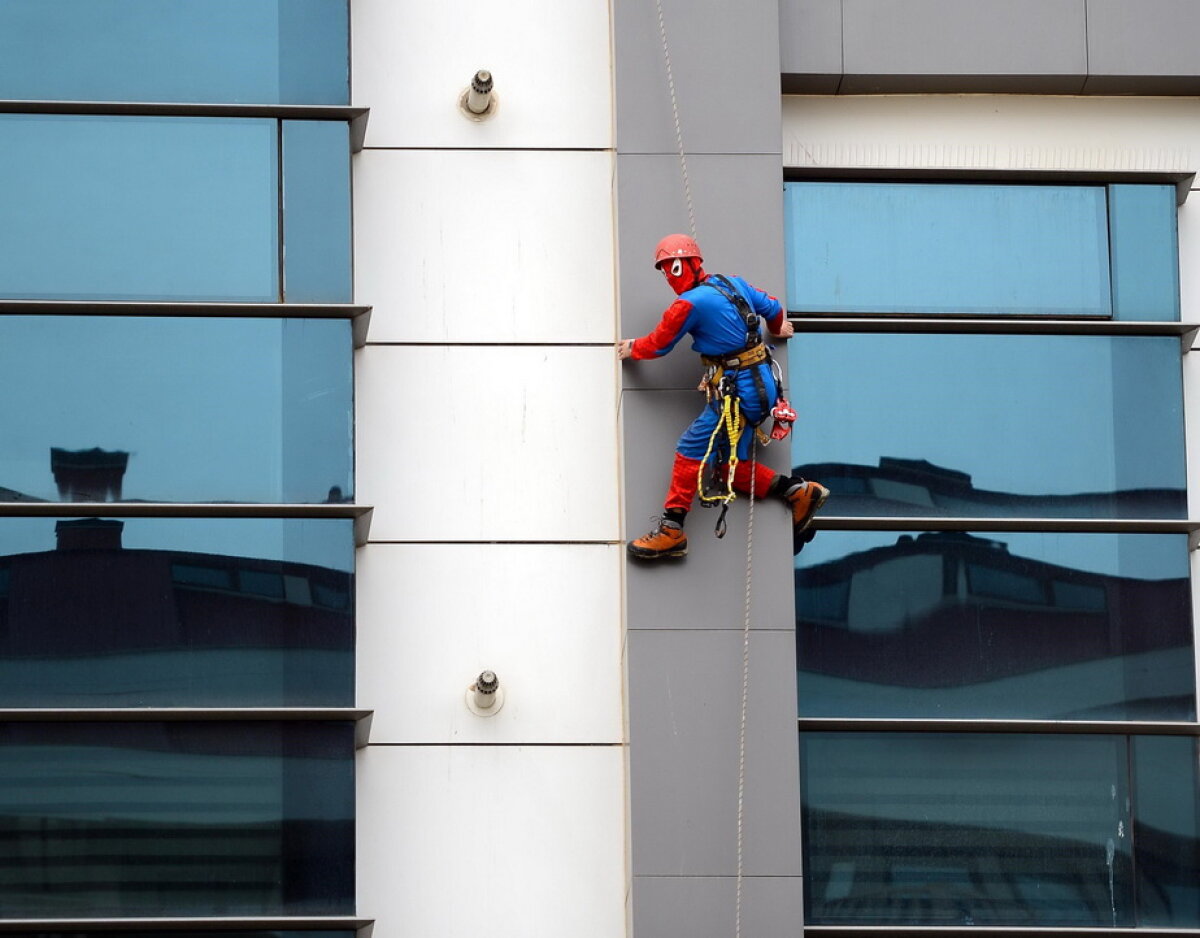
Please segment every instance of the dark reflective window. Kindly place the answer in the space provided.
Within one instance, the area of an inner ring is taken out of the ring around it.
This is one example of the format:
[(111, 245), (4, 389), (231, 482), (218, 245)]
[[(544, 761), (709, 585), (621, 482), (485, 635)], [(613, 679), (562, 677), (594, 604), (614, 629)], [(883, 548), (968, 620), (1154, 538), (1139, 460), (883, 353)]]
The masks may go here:
[(352, 706), (354, 702), (353, 521), (349, 519), (5, 519), (0, 524), (0, 708), (147, 707)]
[[(789, 343), (792, 389), (802, 413), (792, 450), (801, 475), (823, 481), (833, 492), (825, 510), (828, 514), (870, 516), (1181, 518), (1186, 515), (1181, 363), (1178, 339), (1166, 337), (971, 335), (804, 334)], [(822, 402), (806, 411), (804, 401)]]
[[(1129, 739), (1119, 736), (984, 734), (810, 734), (801, 734), (806, 923), (983, 926), (994, 925), (1127, 927), (1137, 923), (1134, 844), (1140, 843), (1142, 816), (1129, 784)], [(1196, 802), (1195, 764), (1171, 763), (1180, 773), (1161, 777), (1162, 794), (1174, 804)], [(1181, 867), (1179, 851), (1167, 863), (1172, 875), (1196, 877), (1194, 826), (1180, 840), (1192, 854)]]
[(796, 557), (795, 582), (799, 713), (803, 716), (1190, 720), (1195, 718), (1195, 669), (1187, 536), (1182, 534), (1064, 534), (933, 532), (920, 534), (824, 531)]
[(197, 929), (182, 930), (148, 929), (133, 931), (111, 931), (106, 929), (94, 931), (5, 931), (6, 938), (356, 938), (357, 932), (352, 930), (339, 931), (323, 930), (267, 931), (262, 930), (226, 929), (205, 931)]
[(0, 88), (5, 98), (36, 100), (318, 104), (348, 104), (348, 12), (345, 0), (7, 0), (0, 7)]
[(132, 723), (8, 723), (0, 727), (0, 906), (10, 918), (315, 915), (354, 913), (354, 729), (350, 723)]
[(0, 500), (318, 503), (352, 498), (352, 364), (350, 323), (339, 320), (189, 318), (0, 316), (0, 431)]
[(1133, 738), (1133, 785), (1135, 816), (1135, 859), (1138, 924), (1144, 926), (1195, 928), (1200, 924), (1200, 828), (1195, 780), (1198, 761), (1197, 743), (1194, 738), (1180, 737), (1143, 736)]

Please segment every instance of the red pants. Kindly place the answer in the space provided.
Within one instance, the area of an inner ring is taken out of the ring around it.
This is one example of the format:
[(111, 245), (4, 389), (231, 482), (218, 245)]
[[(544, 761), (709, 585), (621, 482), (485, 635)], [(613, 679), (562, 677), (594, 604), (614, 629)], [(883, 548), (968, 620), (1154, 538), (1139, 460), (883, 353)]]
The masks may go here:
[[(699, 470), (702, 461), (689, 458), (676, 453), (670, 485), (664, 505), (664, 509), (690, 510), (698, 489)], [(734, 490), (747, 495), (750, 491), (751, 467), (754, 466), (754, 494), (757, 499), (768, 495), (770, 487), (778, 473), (759, 462), (739, 461), (734, 472), (733, 485)]]

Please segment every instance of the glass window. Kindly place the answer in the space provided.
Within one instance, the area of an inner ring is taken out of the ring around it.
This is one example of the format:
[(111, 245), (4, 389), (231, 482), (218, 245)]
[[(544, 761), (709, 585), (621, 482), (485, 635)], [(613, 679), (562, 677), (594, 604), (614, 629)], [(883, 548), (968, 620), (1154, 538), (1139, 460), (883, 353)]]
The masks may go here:
[[(5, 224), (0, 233), (0, 296), (17, 299), (274, 302), (347, 302), (351, 300), (349, 142), (347, 123), (206, 118), (52, 115), (0, 115), (0, 203), (5, 206)], [(280, 189), (280, 126), (284, 129), (282, 195)], [(285, 274), (286, 296), (280, 290), (284, 252), (290, 265)], [(282, 248), (279, 224), (282, 210), (284, 235)]]
[(1109, 267), (1106, 192), (1102, 186), (1064, 186), (886, 183), (794, 183), (786, 184), (785, 207), (789, 310), (800, 312), (851, 313), (955, 313), (983, 315), (1111, 316), (1112, 310)]
[(350, 324), (346, 320), (221, 318), (25, 316), (0, 316), (0, 440), (0, 494), (3, 500), (316, 503), (352, 498), (352, 362)]
[(1195, 928), (1200, 924), (1200, 827), (1197, 816), (1198, 801), (1195, 790), (1195, 778), (1198, 761), (1197, 740), (1185, 737), (1144, 736), (1133, 738), (1133, 788), (1135, 812), (1135, 860), (1138, 924), (1144, 926)]
[(1173, 185), (1114, 185), (1108, 187), (1114, 312), (1116, 318), (1124, 320), (1179, 321), (1180, 312), (1176, 192)]
[(0, 241), (0, 295), (13, 298), (278, 301), (279, 297), (277, 122), (272, 120), (38, 115), (0, 115), (0, 204), (7, 206)]
[(345, 0), (7, 0), (0, 7), (0, 88), (7, 99), (89, 101), (317, 104), (344, 105), (348, 103), (348, 10)]
[[(1053, 517), (1178, 519), (1186, 516), (1181, 362), (1178, 340), (1172, 337), (1084, 336), (840, 334), (799, 334), (789, 345), (791, 385), (801, 415), (793, 441), (793, 459), (801, 475), (820, 480), (832, 490), (826, 513), (853, 516)], [(804, 401), (821, 401), (821, 406), (805, 410)]]
[(795, 558), (798, 700), (801, 717), (1189, 720), (1195, 719), (1195, 666), (1187, 536), (1182, 534), (1004, 533), (931, 532), (919, 534), (824, 531)]
[[(985, 926), (989, 925), (1127, 927), (1136, 923), (1133, 844), (1142, 837), (1140, 801), (1131, 805), (1128, 738), (1116, 735), (801, 733), (806, 923), (817, 924)], [(1164, 795), (1174, 802), (1196, 801), (1196, 767), (1174, 761), (1178, 774), (1159, 777)], [(1184, 837), (1193, 857), (1171, 873), (1196, 877), (1194, 824)]]
[(283, 121), (285, 295), (287, 302), (326, 303), (347, 302), (352, 297), (350, 207), (350, 154), (347, 124), (338, 122)]
[[(354, 706), (353, 519), (86, 519), (0, 518), (0, 560), (8, 587), (0, 591), (0, 708)], [(312, 595), (340, 597), (340, 604), (312, 602)]]
[(134, 722), (126, 723), (11, 723), (0, 725), (0, 817), (0, 904), (11, 918), (190, 916), (342, 915), (354, 912), (354, 729), (352, 723), (204, 722)]

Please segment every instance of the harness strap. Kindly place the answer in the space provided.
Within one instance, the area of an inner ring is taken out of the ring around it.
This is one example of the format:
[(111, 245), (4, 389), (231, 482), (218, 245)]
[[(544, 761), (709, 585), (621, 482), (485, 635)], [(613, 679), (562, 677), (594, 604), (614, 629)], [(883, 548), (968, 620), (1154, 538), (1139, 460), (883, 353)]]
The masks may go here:
[(746, 332), (745, 348), (749, 349), (760, 342), (760, 317), (751, 309), (747, 300), (725, 275), (712, 274), (702, 283), (714, 288), (732, 303), (745, 324)]

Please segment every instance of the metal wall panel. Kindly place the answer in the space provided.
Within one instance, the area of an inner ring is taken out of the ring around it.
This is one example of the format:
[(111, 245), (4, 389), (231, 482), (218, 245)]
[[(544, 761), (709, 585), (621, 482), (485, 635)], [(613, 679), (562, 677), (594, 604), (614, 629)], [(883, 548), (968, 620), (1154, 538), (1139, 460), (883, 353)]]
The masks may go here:
[[(736, 821), (743, 641), (740, 631), (641, 631), (631, 632), (628, 641), (630, 699), (638, 704), (630, 730), (632, 857), (634, 876), (727, 876), (736, 874)], [(795, 712), (795, 652), (791, 630), (755, 632), (751, 637), (743, 830), (744, 872), (749, 875), (799, 876), (800, 872), (798, 752)]]
[(1086, 93), (1109, 94), (1136, 92), (1146, 94), (1200, 94), (1200, 60), (1196, 53), (1195, 40), (1200, 31), (1200, 7), (1192, 0), (1087, 0), (1088, 79), (1084, 89)]
[[(358, 553), (358, 704), (373, 711), (371, 743), (622, 743), (623, 732), (620, 590), (624, 555), (620, 545), (588, 544), (369, 544)], [(496, 671), (505, 695), (500, 711), (483, 719), (466, 706), (465, 690), (484, 668)]]
[[(645, 934), (651, 936), (681, 935), (690, 938), (727, 938), (735, 933), (736, 879), (729, 877), (643, 877), (634, 878), (633, 897), (634, 917)], [(747, 877), (742, 882), (741, 938), (774, 938), (800, 934), (803, 908), (802, 881), (799, 877)]]
[[(987, 77), (986, 87), (992, 90), (1024, 90), (1063, 93), (1078, 92), (1087, 69), (1083, 0), (904, 0), (843, 0), (845, 76), (841, 88), (842, 93), (858, 93), (937, 90), (926, 80), (911, 82), (907, 76)], [(970, 91), (972, 82), (960, 80), (956, 88)], [(998, 80), (1002, 75), (1015, 79), (1002, 88)]]
[(596, 347), (368, 346), (356, 358), (358, 500), (375, 506), (370, 535), (373, 540), (430, 541), (611, 541), (618, 537), (615, 360), (611, 345)]
[(490, 930), (503, 935), (611, 938), (625, 934), (625, 857), (623, 805), (624, 763), (622, 747), (608, 746), (372, 746), (360, 753), (356, 765), (357, 811), (357, 913), (374, 921), (374, 938), (465, 935)]
[(484, 342), (613, 342), (615, 337), (613, 254), (612, 153), (604, 152), (422, 150), (365, 150), (355, 160), (356, 294), (374, 306), (370, 328), (371, 342), (479, 343)]
[[(494, 4), (464, 4), (390, 0), (356, 0), (351, 5), (353, 45), (352, 99), (371, 108), (366, 140), (367, 147), (476, 147), (603, 148), (611, 146), (612, 114), (609, 10), (607, 0), (575, 0), (569, 6), (555, 0), (515, 0)], [(460, 113), (458, 99), (478, 69), (492, 71), (499, 108), (494, 117), (479, 123)]]
[[(778, 152), (778, 137), (774, 132), (778, 119), (779, 57), (777, 0), (745, 0), (732, 4), (721, 0), (660, 0), (684, 145), (688, 153), (751, 153)], [(619, 0), (613, 4), (616, 76), (617, 146), (621, 153), (677, 152), (674, 118), (666, 64), (655, 2)]]
[(843, 72), (842, 27), (842, 0), (780, 0), (780, 25), (781, 67), (784, 78), (783, 89), (785, 93), (804, 94), (833, 94), (838, 90)]

